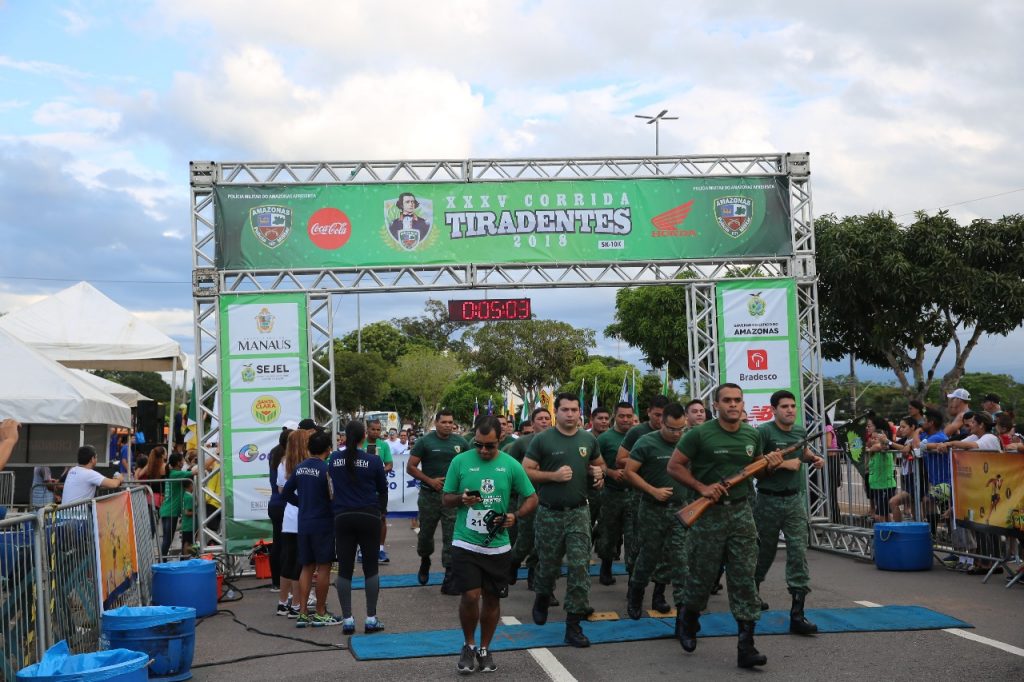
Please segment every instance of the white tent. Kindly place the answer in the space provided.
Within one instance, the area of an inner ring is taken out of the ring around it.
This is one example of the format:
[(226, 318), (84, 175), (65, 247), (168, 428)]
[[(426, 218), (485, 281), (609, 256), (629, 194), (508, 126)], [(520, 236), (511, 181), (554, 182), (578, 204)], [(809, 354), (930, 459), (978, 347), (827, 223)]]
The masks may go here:
[(131, 423), (130, 407), (84, 381), (67, 369), (24, 344), (0, 328), (0, 376), (4, 377), (0, 385), (0, 414), (5, 418), (13, 418), (25, 424), (97, 424), (127, 426)]
[(140, 400), (151, 400), (134, 389), (92, 374), (84, 370), (78, 369), (71, 369), (70, 371), (83, 380), (104, 392), (123, 402), (130, 407), (134, 408)]
[(0, 318), (0, 327), (44, 355), (68, 367), (88, 369), (115, 369), (127, 371), (174, 371), (186, 369), (186, 360), (178, 343), (116, 303), (86, 282), (81, 282), (47, 298)]

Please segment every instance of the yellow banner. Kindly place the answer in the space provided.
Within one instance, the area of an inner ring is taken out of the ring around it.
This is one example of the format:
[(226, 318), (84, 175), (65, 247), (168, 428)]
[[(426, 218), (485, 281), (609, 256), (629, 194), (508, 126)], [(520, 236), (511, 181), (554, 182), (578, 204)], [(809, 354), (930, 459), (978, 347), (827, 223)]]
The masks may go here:
[(1024, 538), (1024, 454), (970, 450), (958, 450), (953, 452), (953, 493), (955, 519), (969, 528), (1016, 535)]

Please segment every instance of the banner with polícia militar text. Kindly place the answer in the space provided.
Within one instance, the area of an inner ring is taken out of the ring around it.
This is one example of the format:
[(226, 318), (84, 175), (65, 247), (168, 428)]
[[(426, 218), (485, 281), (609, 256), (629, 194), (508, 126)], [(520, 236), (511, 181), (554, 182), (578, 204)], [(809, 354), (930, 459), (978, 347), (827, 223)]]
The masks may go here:
[(216, 265), (221, 270), (332, 268), (348, 267), (465, 264), (625, 262), (742, 257), (784, 257), (792, 254), (788, 180), (783, 176), (759, 177), (520, 181), (499, 182), (320, 185), (236, 185), (215, 187)]

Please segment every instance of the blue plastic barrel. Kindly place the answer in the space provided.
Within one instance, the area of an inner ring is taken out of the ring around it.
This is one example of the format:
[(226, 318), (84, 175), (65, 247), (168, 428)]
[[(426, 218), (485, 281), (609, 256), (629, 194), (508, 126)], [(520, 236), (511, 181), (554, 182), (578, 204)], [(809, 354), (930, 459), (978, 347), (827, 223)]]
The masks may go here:
[(874, 524), (874, 561), (877, 569), (896, 571), (913, 571), (930, 570), (933, 564), (932, 543), (929, 524), (916, 522), (905, 522), (895, 523), (883, 522)]
[(195, 645), (195, 632), (196, 612), (194, 608), (177, 606), (161, 606), (139, 607), (125, 606), (104, 612), (101, 619), (102, 629), (100, 644), (101, 649), (128, 649), (144, 653), (152, 662), (149, 669), (149, 679), (170, 682), (190, 679)]
[(18, 681), (29, 680), (49, 682), (146, 682), (148, 678), (147, 669), (149, 658), (147, 654), (125, 649), (116, 649), (85, 654), (71, 655), (66, 642), (62, 640), (48, 650), (40, 662), (26, 667), (19, 671), (16, 676)]
[(152, 566), (152, 600), (154, 605), (193, 607), (198, 618), (214, 614), (217, 609), (216, 566), (214, 561), (198, 559), (192, 559), (185, 561), (156, 564)]

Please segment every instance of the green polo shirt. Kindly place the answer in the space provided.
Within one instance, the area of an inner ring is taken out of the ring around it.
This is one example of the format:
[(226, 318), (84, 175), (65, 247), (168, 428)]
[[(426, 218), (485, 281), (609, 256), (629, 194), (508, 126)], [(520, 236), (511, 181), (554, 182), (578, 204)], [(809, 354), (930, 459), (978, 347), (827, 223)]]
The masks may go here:
[[(666, 442), (659, 431), (654, 431), (643, 436), (634, 445), (630, 453), (630, 459), (639, 463), (640, 467), (638, 471), (639, 476), (650, 485), (656, 488), (673, 488), (673, 493), (670, 503), (679, 504), (688, 498), (688, 488), (670, 476), (667, 471), (667, 466), (675, 447), (675, 442)], [(644, 499), (656, 502), (658, 501), (644, 494)]]
[(573, 436), (563, 435), (556, 427), (552, 427), (532, 438), (526, 457), (538, 463), (540, 470), (552, 472), (568, 464), (572, 469), (572, 478), (566, 482), (549, 482), (540, 484), (538, 491), (539, 500), (544, 505), (556, 507), (577, 507), (587, 500), (589, 487), (588, 468), (600, 455), (596, 438), (588, 432), (579, 429)]
[[(616, 457), (618, 450), (627, 433), (621, 433), (612, 428), (600, 435), (597, 439), (598, 444), (601, 455), (608, 469), (616, 469)], [(629, 489), (627, 483), (620, 483), (615, 481), (610, 478), (605, 478), (605, 487), (607, 490), (622, 491)]]
[[(761, 441), (757, 431), (747, 423), (741, 423), (738, 431), (730, 432), (723, 429), (717, 418), (691, 429), (683, 435), (676, 447), (689, 459), (692, 474), (701, 484), (710, 485), (738, 473), (762, 453)], [(728, 499), (734, 502), (745, 499), (752, 491), (752, 482), (748, 479), (731, 488)]]
[[(762, 451), (766, 453), (779, 449), (783, 450), (803, 440), (806, 436), (806, 431), (804, 427), (794, 424), (790, 431), (781, 430), (774, 421), (760, 425), (757, 429), (761, 441)], [(766, 472), (757, 479), (758, 488), (775, 492), (795, 492), (800, 490), (801, 484), (801, 479), (805, 474), (805, 468), (802, 464), (799, 469), (795, 471), (777, 470), (770, 474)], [(785, 456), (785, 460), (800, 459), (803, 453), (803, 448)]]
[(443, 439), (438, 436), (435, 430), (417, 440), (410, 454), (420, 459), (422, 472), (430, 478), (444, 478), (449, 466), (455, 456), (470, 449), (468, 442), (460, 436), (453, 434)]

